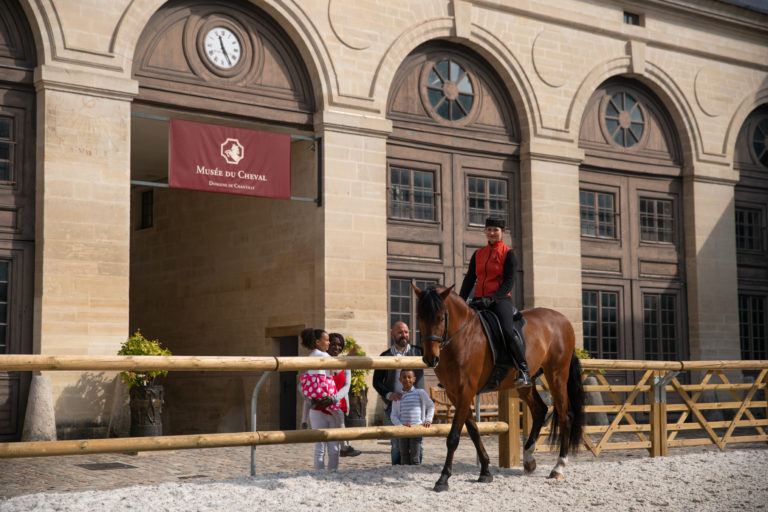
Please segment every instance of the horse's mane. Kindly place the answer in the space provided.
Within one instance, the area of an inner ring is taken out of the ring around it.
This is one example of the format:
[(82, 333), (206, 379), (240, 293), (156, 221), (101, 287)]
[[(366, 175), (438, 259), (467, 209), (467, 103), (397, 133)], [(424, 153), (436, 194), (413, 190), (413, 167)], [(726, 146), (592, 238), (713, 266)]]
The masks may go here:
[(438, 316), (446, 307), (445, 303), (440, 295), (436, 287), (429, 287), (428, 289), (422, 292), (417, 304), (417, 316), (423, 321), (428, 324), (434, 323), (438, 320)]

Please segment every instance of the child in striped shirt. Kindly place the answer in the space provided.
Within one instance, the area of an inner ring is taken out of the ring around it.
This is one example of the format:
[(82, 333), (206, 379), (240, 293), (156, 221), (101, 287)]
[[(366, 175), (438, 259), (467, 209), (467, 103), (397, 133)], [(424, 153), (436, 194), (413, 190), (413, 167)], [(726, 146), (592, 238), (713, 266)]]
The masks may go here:
[[(392, 402), (391, 420), (393, 425), (409, 427), (415, 425), (431, 426), (434, 412), (434, 403), (423, 389), (414, 388), (416, 378), (413, 370), (401, 370), (399, 378), (402, 388), (402, 395), (400, 399)], [(420, 451), (421, 437), (399, 439), (400, 453), (400, 460), (402, 465), (421, 465)]]

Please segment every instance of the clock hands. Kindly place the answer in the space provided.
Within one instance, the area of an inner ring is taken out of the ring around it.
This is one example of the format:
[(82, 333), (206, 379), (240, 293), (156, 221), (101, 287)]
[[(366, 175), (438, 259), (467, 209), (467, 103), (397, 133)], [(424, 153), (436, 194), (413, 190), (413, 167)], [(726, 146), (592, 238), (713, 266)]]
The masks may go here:
[(229, 65), (231, 66), (232, 64), (231, 60), (227, 52), (221, 35), (218, 35), (218, 37), (221, 49)]

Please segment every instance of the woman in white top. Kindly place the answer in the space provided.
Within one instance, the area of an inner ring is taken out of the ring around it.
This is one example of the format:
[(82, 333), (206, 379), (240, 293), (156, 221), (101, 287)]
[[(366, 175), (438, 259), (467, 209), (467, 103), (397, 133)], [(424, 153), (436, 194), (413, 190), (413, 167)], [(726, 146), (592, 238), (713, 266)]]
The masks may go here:
[[(329, 397), (312, 397), (307, 395), (302, 385), (302, 391), (310, 403), (309, 419), (313, 429), (338, 428), (338, 421), (334, 411), (338, 410), (338, 405)], [(308, 328), (301, 331), (301, 344), (306, 348), (311, 351), (310, 356), (319, 357), (329, 357), (327, 352), (330, 342), (328, 333), (321, 329), (314, 329)], [(314, 459), (314, 469), (325, 469), (325, 453), (328, 452), (328, 470), (337, 470), (339, 460), (339, 444), (337, 441), (319, 442), (315, 444)], [(305, 375), (310, 376), (315, 375), (327, 378), (333, 383), (333, 379), (330, 370), (308, 370)]]

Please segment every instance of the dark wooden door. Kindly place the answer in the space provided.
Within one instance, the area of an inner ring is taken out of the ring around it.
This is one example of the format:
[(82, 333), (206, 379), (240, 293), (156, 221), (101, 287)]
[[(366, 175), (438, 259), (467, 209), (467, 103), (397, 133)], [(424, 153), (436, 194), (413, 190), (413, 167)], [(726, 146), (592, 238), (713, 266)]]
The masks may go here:
[[(32, 319), (34, 260), (35, 215), (35, 96), (33, 84), (33, 71), (36, 64), (34, 45), (26, 18), (17, 2), (2, 2), (0, 8), (0, 65), (3, 70), (0, 74), (0, 354), (23, 354), (32, 352)], [(0, 441), (17, 441), (21, 437), (31, 372), (0, 372)]]

